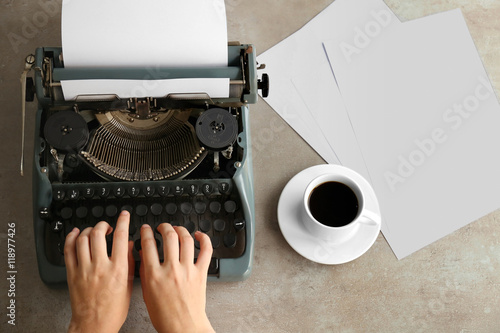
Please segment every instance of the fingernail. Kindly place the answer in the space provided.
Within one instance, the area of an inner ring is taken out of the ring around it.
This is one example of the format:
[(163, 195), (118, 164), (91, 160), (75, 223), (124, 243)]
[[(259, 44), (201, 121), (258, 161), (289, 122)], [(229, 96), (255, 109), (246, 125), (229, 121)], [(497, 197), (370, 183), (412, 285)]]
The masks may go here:
[(121, 216), (125, 216), (129, 215), (129, 212), (127, 210), (123, 210), (123, 212), (122, 210), (120, 214)]
[(145, 223), (146, 224), (142, 224), (141, 228), (150, 228), (150, 226), (149, 225)]

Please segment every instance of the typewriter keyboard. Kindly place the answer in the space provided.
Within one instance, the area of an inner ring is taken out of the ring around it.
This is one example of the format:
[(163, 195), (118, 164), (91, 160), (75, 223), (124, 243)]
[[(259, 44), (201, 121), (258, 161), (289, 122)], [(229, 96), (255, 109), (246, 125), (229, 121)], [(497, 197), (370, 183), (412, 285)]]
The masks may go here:
[[(140, 226), (146, 223), (153, 228), (160, 258), (163, 261), (163, 252), (162, 237), (156, 229), (160, 223), (167, 222), (177, 226), (183, 226), (194, 236), (194, 232), (198, 230), (209, 235), (213, 248), (212, 260), (209, 270), (209, 275), (217, 275), (219, 259), (241, 257), (245, 248), (245, 222), (239, 196), (230, 179), (216, 180), (184, 180), (161, 182), (127, 183), (104, 183), (52, 184), (52, 206), (42, 208), (39, 213), (41, 218), (46, 221), (45, 232), (45, 250), (47, 259), (54, 265), (64, 265), (63, 249), (66, 235), (75, 227), (82, 230), (101, 221), (107, 221), (114, 229), (119, 212), (127, 209), (131, 214), (131, 221), (129, 230), (130, 238), (134, 243), (133, 255), (136, 261), (140, 261), (139, 255), (140, 245)], [(107, 236), (108, 250), (110, 255), (113, 234)], [(195, 239), (195, 258), (199, 251), (199, 244)]]

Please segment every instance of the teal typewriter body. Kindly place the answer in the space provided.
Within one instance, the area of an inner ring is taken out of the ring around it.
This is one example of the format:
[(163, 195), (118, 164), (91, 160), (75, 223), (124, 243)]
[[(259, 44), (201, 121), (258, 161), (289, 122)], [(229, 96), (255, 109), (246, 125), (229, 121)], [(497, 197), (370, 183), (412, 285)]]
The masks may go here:
[[(248, 277), (252, 268), (255, 232), (254, 194), (248, 105), (257, 101), (259, 88), (267, 95), (268, 79), (264, 73), (262, 81), (257, 79), (256, 56), (252, 45), (232, 43), (228, 46), (229, 66), (222, 68), (86, 68), (66, 69), (64, 65), (61, 48), (39, 48), (34, 55), (27, 58), (27, 68), (34, 69), (34, 77), (27, 80), (25, 98), (30, 102), (36, 95), (37, 103), (33, 167), (33, 211), (35, 242), (40, 277), (47, 284), (65, 283), (66, 279), (63, 250), (65, 237), (74, 227), (81, 229), (94, 226), (98, 221), (106, 221), (114, 228), (119, 211), (128, 210), (131, 214), (129, 237), (134, 243), (134, 257), (139, 268), (140, 226), (147, 223), (153, 228), (161, 261), (163, 257), (162, 236), (155, 230), (159, 224), (165, 222), (184, 227), (193, 235), (198, 230), (209, 235), (214, 250), (208, 274), (209, 281), (238, 281)], [(122, 98), (116, 95), (84, 95), (65, 101), (61, 81), (78, 80), (134, 79), (163, 80), (180, 78), (229, 78), (230, 90), (228, 98), (212, 98), (205, 93), (171, 94), (159, 97)], [(112, 235), (107, 238), (109, 252), (112, 246)], [(199, 251), (199, 244), (195, 243), (195, 258)]]

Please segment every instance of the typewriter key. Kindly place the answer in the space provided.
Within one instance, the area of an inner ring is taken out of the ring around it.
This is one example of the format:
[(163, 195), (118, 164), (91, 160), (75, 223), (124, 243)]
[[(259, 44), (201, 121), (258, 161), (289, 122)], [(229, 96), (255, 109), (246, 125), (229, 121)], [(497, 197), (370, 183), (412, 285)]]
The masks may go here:
[(217, 219), (213, 222), (214, 230), (221, 232), (224, 231), (225, 227), (225, 221), (221, 219)]
[(205, 213), (207, 207), (205, 202), (197, 201), (199, 202), (196, 202), (194, 207), (197, 214), (201, 215)]
[(70, 219), (73, 215), (73, 211), (71, 207), (63, 207), (61, 210), (60, 215), (62, 219), (66, 220)]
[(95, 206), (91, 209), (92, 215), (96, 218), (101, 218), (103, 216), (104, 212), (104, 208), (101, 206)]
[(211, 229), (211, 222), (207, 220), (201, 220), (199, 223), (199, 228), (202, 232), (206, 233), (210, 231)]
[(236, 238), (235, 234), (229, 233), (224, 235), (224, 241), (223, 239), (224, 245), (228, 248), (234, 248), (236, 244)]
[(151, 213), (155, 216), (158, 216), (162, 214), (163, 208), (161, 204), (157, 203), (153, 203), (150, 207), (150, 209)]
[(210, 201), (209, 207), (210, 211), (214, 214), (218, 214), (219, 213), (221, 209), (221, 205), (220, 203), (216, 201), (212, 201), (211, 203)]
[(192, 204), (189, 202), (182, 202), (180, 205), (180, 209), (183, 214), (185, 215), (189, 215), (191, 213), (192, 209)]
[(166, 212), (170, 215), (174, 215), (177, 211), (177, 205), (175, 203), (169, 202), (171, 203), (167, 203), (165, 207)]
[(236, 211), (237, 207), (235, 202), (231, 200), (224, 202), (224, 210), (228, 213), (234, 213)]
[(107, 207), (106, 205), (105, 212), (106, 216), (110, 217), (114, 217), (118, 212), (118, 208), (114, 205), (108, 205)]

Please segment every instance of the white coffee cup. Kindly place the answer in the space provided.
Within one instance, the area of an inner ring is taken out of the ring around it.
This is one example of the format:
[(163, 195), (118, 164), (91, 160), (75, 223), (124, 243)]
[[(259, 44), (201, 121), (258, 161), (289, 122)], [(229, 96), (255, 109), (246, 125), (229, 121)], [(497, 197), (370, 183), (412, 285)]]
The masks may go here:
[(381, 221), (381, 217), (377, 214), (369, 210), (365, 206), (365, 196), (360, 186), (357, 182), (355, 178), (360, 178), (361, 176), (349, 169), (345, 168), (346, 172), (328, 173), (317, 176), (309, 183), (305, 190), (303, 195), (302, 212), (302, 220), (305, 226), (312, 236), (333, 243), (341, 243), (347, 241), (356, 234), (362, 224), (380, 225)]

